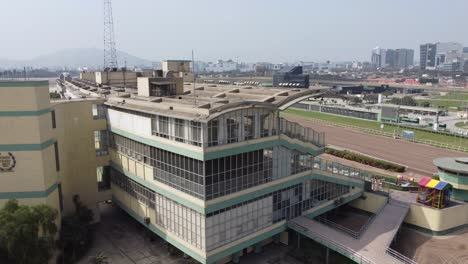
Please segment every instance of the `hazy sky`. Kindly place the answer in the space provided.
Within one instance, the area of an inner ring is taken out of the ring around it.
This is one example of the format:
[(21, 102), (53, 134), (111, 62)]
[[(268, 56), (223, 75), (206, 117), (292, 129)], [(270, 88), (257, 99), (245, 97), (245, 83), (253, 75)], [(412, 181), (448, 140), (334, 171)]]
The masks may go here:
[[(303, 60), (312, 61), (337, 60), (369, 60), (371, 49), (377, 45), (388, 48), (412, 48), (419, 52), (418, 45), (423, 42), (446, 41), (458, 41), (468, 46), (468, 21), (466, 17), (468, 6), (468, 0), (324, 0), (320, 1), (314, 0), (216, 0), (113, 0), (114, 19), (117, 49), (151, 60), (189, 58), (193, 48), (197, 60), (232, 59), (251, 62), (260, 61), (282, 62)], [(103, 0), (0, 0), (2, 7), (0, 18), (0, 58), (25, 59), (67, 48), (103, 48)]]

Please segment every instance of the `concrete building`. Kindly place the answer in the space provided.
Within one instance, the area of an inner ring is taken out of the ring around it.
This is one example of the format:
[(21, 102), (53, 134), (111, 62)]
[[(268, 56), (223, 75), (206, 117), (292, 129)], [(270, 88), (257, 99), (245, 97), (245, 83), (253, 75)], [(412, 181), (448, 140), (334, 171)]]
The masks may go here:
[(433, 43), (426, 43), (428, 44), (424, 44), (420, 45), (420, 68), (423, 70), (428, 70), (435, 69), (436, 63), (437, 44)]
[(215, 63), (210, 62), (206, 64), (205, 68), (205, 72), (209, 73), (213, 73), (232, 72), (238, 70), (237, 63), (231, 60), (223, 61), (224, 60), (219, 60)]
[(377, 68), (381, 68), (385, 67), (387, 61), (386, 56), (386, 49), (382, 49), (378, 47), (377, 47), (372, 50), (371, 63), (373, 67)]
[[(102, 99), (58, 100), (51, 103), (49, 97), (49, 81), (9, 81), (0, 83), (0, 131), (8, 131), (2, 134), (0, 141), (0, 207), (10, 198), (18, 199), (21, 204), (46, 204), (64, 214), (74, 212), (73, 197), (78, 194), (82, 203), (92, 209), (95, 216), (95, 221), (99, 221), (98, 201), (111, 199), (108, 169), (109, 161), (109, 155), (107, 147), (107, 126), (105, 110)], [(98, 175), (102, 181), (98, 183)]]
[(162, 62), (162, 70), (164, 74), (165, 77), (178, 77), (183, 78), (184, 83), (185, 82), (193, 82), (195, 78), (193, 70), (193, 65), (192, 61), (188, 60), (166, 60)]
[(273, 75), (273, 87), (288, 87), (305, 88), (309, 88), (309, 74), (303, 74), (303, 70), (302, 66), (289, 66), (283, 68)]
[(450, 183), (453, 187), (452, 193), (452, 197), (457, 200), (468, 202), (468, 158), (441, 158), (434, 160), (434, 163), (437, 167), (439, 171), (438, 174), (441, 180)]

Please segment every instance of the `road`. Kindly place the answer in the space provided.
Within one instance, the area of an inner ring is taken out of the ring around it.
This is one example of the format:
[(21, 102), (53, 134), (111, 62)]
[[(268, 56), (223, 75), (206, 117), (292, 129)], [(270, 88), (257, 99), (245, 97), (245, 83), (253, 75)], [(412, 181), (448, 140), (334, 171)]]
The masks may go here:
[(317, 131), (326, 133), (325, 138), (326, 143), (332, 145), (356, 151), (361, 153), (408, 166), (408, 170), (422, 175), (429, 176), (438, 171), (432, 162), (435, 158), (442, 157), (456, 157), (467, 156), (466, 153), (448, 150), (431, 146), (404, 141), (382, 136), (368, 134), (354, 130), (330, 126), (305, 120), (300, 118), (287, 116), (287, 119), (298, 123), (304, 126), (312, 128)]

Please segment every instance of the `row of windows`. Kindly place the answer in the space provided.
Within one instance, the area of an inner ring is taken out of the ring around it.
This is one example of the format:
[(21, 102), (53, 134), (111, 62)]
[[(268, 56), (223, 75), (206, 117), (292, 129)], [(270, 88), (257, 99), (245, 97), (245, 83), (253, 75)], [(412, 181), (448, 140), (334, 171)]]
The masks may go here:
[(208, 123), (208, 146), (213, 146), (227, 144), (276, 135), (278, 126), (278, 113), (267, 109), (241, 109), (243, 110), (233, 111), (211, 120)]
[(279, 221), (292, 219), (299, 216), (305, 211), (324, 202), (334, 199), (349, 192), (349, 187), (342, 185), (316, 180), (311, 180), (263, 196), (216, 211), (205, 216), (193, 210), (171, 200), (133, 181), (114, 169), (112, 173), (112, 182), (140, 201), (156, 211), (156, 224), (195, 246), (201, 249), (211, 250), (248, 235), (267, 227)]
[(278, 147), (253, 151), (206, 161), (201, 161), (146, 145), (113, 133), (111, 137), (111, 146), (121, 153), (154, 167), (154, 179), (172, 187), (204, 200), (209, 200), (269, 182), (273, 180), (301, 172), (312, 168), (313, 159), (311, 155), (302, 154), (285, 148)]
[(156, 219), (154, 224), (176, 235), (182, 239), (201, 249), (205, 249), (205, 217), (201, 214), (195, 211), (169, 199), (133, 181), (118, 171), (111, 169), (111, 180), (113, 184), (117, 186), (130, 195), (149, 207), (155, 210), (155, 215)]

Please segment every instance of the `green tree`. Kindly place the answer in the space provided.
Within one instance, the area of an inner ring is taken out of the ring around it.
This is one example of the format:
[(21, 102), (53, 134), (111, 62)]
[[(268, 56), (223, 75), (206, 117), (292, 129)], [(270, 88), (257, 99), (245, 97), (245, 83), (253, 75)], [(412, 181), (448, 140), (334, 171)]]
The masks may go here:
[(421, 103), (421, 106), (424, 107), (430, 107), (431, 105), (431, 103), (427, 101), (425, 101)]
[(351, 97), (350, 102), (350, 103), (354, 105), (357, 104), (361, 103), (363, 101), (358, 97)]
[(387, 97), (393, 95), (394, 94), (390, 91), (385, 91), (381, 94), (384, 96), (386, 97), (384, 98), (389, 98)]
[(85, 254), (92, 240), (92, 231), (91, 224), (93, 220), (93, 212), (81, 203), (79, 196), (74, 195), (73, 200), (75, 207), (75, 213), (72, 215), (66, 216), (62, 218), (62, 226), (60, 234), (59, 246), (62, 250), (63, 263), (74, 263)]
[(55, 221), (59, 212), (45, 205), (35, 205), (33, 206), (19, 205), (17, 201), (13, 199), (8, 201), (0, 211), (0, 250), (7, 259), (6, 263), (31, 264), (38, 264), (47, 263), (53, 253), (55, 246), (55, 241), (54, 237), (57, 232), (57, 227)]
[(417, 102), (413, 97), (409, 96), (404, 96), (401, 100), (401, 105), (410, 106), (416, 106), (417, 104)]

